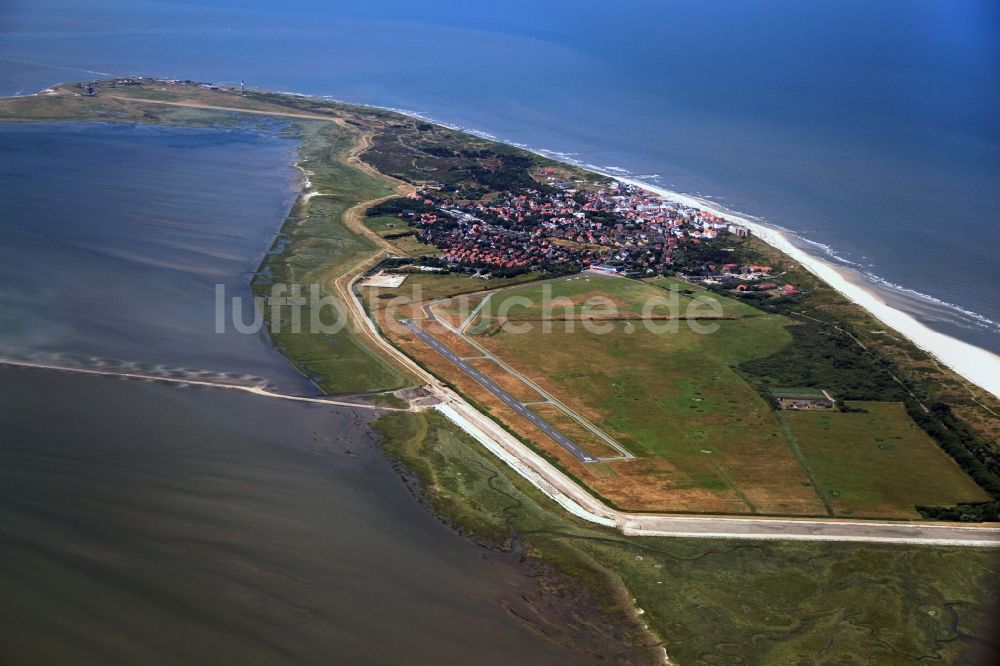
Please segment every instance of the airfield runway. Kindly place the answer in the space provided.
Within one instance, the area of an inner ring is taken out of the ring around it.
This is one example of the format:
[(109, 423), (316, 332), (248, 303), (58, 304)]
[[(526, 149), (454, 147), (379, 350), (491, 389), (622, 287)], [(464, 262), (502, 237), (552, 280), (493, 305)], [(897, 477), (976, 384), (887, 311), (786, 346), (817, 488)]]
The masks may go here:
[(471, 366), (449, 348), (410, 320), (401, 320), (402, 324), (435, 350), (492, 393), (518, 414), (528, 420), (582, 462), (587, 463), (598, 462), (597, 458), (586, 453), (579, 446), (537, 414), (517, 400), (488, 377)]

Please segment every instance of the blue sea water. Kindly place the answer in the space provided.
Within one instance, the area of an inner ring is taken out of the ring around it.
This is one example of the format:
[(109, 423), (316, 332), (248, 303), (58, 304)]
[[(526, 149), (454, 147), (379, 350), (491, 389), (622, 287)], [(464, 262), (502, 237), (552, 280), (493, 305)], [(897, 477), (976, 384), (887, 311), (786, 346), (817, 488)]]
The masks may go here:
[(865, 275), (884, 298), (943, 332), (1000, 352), (1000, 301), (994, 294), (1000, 247), (1000, 5), (993, 0), (839, 0), (795, 1), (691, 0), (607, 2), (554, 0), (492, 2), (374, 0), (364, 3), (291, 0), (278, 6), (261, 0), (78, 3), (67, 0), (9, 0), (0, 7), (0, 94), (28, 93), (55, 82), (114, 74), (140, 74), (232, 82), (404, 109), (614, 172), (628, 173), (657, 185), (697, 194), (795, 232), (806, 250), (835, 258)]

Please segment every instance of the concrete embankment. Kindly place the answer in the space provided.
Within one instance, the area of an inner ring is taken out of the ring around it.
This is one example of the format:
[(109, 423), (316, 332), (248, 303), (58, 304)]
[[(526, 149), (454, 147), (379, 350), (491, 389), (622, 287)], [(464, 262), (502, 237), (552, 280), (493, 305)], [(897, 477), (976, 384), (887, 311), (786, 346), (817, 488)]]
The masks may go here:
[(866, 521), (829, 519), (761, 518), (749, 516), (701, 516), (625, 513), (610, 508), (540, 456), (526, 447), (489, 419), (457, 400), (448, 400), (434, 407), (547, 496), (571, 514), (593, 523), (614, 527), (626, 535), (643, 536), (768, 540), (830, 541), (983, 547), (1000, 548), (1000, 527), (994, 524), (973, 526), (947, 523)]

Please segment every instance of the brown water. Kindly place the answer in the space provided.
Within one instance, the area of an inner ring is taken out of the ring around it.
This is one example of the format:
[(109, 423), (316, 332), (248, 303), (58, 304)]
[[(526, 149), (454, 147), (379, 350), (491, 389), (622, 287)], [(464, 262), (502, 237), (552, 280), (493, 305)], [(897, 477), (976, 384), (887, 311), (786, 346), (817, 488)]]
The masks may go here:
[[(508, 556), (489, 553), (457, 536), (416, 503), (377, 449), (365, 420), (372, 412), (303, 404), (226, 391), (0, 366), (0, 664), (197, 664), (581, 663), (581, 658), (531, 633), (504, 608), (537, 587)], [(213, 331), (213, 283), (222, 282), (246, 294), (249, 275), (288, 210), (289, 142), (232, 131), (39, 124), (0, 128), (3, 148), (21, 158), (0, 163), (0, 255), (5, 288), (0, 296), (0, 351), (32, 360), (113, 365), (139, 371), (160, 366), (258, 376), (292, 390), (309, 387), (262, 336), (217, 335)]]
[(581, 663), (579, 658), (527, 632), (500, 604), (528, 584), (506, 560), (459, 538), (415, 503), (375, 448), (360, 411), (332, 409), (220, 391), (0, 367), (0, 655), (1, 663), (496, 663)]

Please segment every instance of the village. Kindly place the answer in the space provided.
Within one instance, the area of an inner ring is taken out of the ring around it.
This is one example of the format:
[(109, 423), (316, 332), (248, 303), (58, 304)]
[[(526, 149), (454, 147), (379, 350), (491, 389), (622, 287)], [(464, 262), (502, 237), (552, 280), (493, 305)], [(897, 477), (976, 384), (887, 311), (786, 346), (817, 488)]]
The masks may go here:
[(433, 184), (411, 194), (409, 203), (400, 205), (396, 215), (414, 228), (417, 239), (440, 250), (439, 262), (454, 269), (464, 269), (482, 276), (505, 277), (531, 271), (559, 274), (589, 270), (640, 278), (674, 273), (709, 287), (740, 292), (765, 292), (772, 295), (795, 296), (800, 290), (780, 279), (771, 266), (692, 259), (693, 250), (727, 236), (744, 239), (751, 231), (708, 212), (671, 201), (639, 187), (615, 181), (605, 186), (583, 188), (550, 175), (543, 186), (499, 193), (487, 200), (461, 202), (448, 198)]

